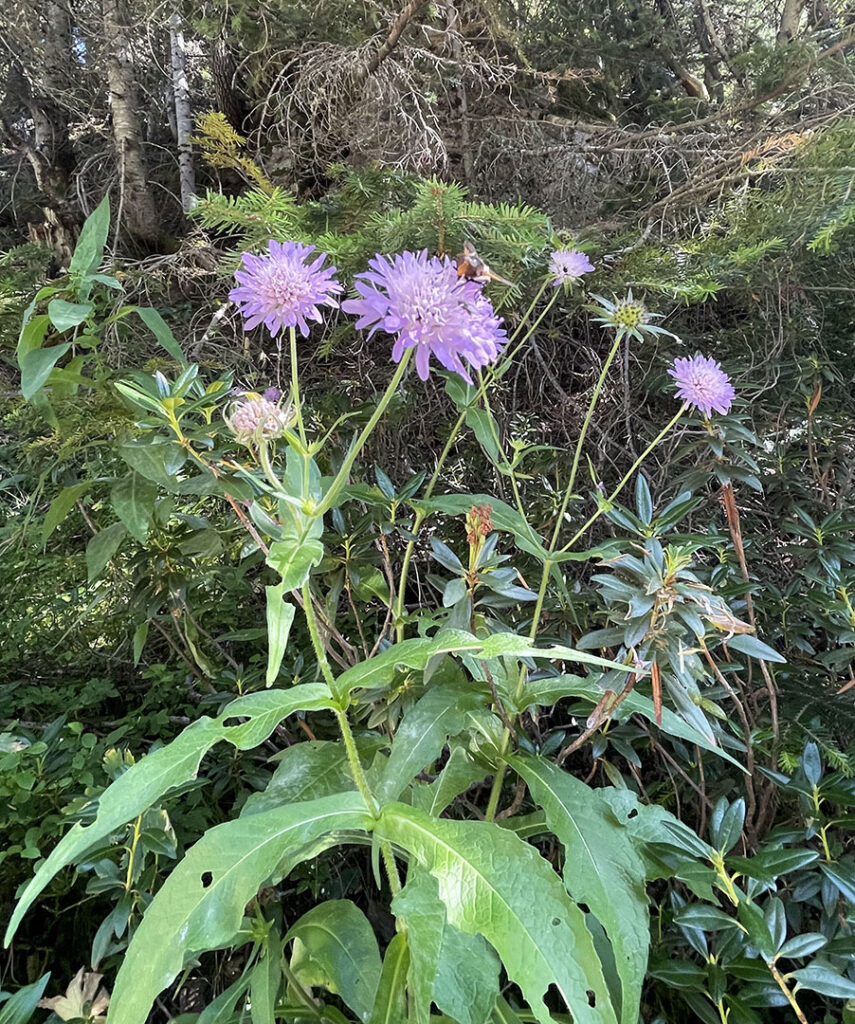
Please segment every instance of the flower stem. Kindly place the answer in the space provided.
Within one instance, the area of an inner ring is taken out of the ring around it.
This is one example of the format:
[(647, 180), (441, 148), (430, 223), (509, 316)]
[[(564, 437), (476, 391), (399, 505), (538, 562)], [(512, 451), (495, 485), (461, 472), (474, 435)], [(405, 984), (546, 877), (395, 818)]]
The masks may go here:
[(291, 386), (291, 395), (294, 408), (298, 431), (303, 448), (306, 449), (306, 436), (299, 390), (296, 331), (295, 327), (290, 327), (289, 332), (290, 358)]
[[(556, 547), (567, 508), (574, 488), (584, 442), (610, 366), (618, 352), (623, 336), (622, 332), (618, 331), (611, 349), (605, 362), (591, 398), (577, 441), (569, 479), (567, 486), (548, 550), (551, 554)], [(544, 576), (549, 574), (545, 571)]]
[[(501, 363), (481, 378), (478, 389), (470, 405), (474, 405), (494, 382), (500, 379), (512, 364), (514, 358), (552, 307), (557, 297), (557, 289), (538, 317), (531, 325), (515, 347), (505, 355)], [(419, 529), (428, 513), (416, 512), (411, 532), (414, 538), (408, 542), (404, 556), (398, 586), (394, 618), (398, 643), (404, 638), (403, 609), (407, 577)], [(425, 500), (431, 496), (441, 471), (465, 421), (466, 408), (459, 414), (441, 454), (424, 495)], [(549, 284), (548, 279), (542, 285), (534, 297), (509, 341), (514, 342)]]
[(258, 453), (259, 461), (266, 478), (276, 493), (281, 494), (283, 491), (283, 485), (276, 475), (271, 463), (268, 443), (265, 439), (261, 439), (258, 446)]
[[(370, 814), (376, 819), (379, 814), (379, 808), (369, 786), (359, 755), (351, 727), (345, 709), (341, 706), (345, 701), (345, 696), (339, 692), (319, 633), (316, 616), (313, 605), (309, 580), (302, 586), (303, 607), (317, 661), (324, 679), (329, 687), (337, 705), (334, 712), (344, 745), (349, 766), (358, 790)], [(400, 891), (401, 885), (391, 846), (388, 841), (380, 841), (380, 848), (391, 890), (394, 896)]]
[(411, 348), (406, 350), (387, 388), (369, 420), (345, 458), (325, 497), (318, 507), (314, 514), (319, 517), (331, 508), (348, 477), (353, 464), (385, 411), (396, 391), (415, 349)]
[(613, 491), (598, 510), (594, 513), (569, 541), (560, 549), (561, 553), (566, 552), (576, 543), (599, 517), (607, 511), (608, 507), (618, 496), (640, 466), (682, 416), (688, 407), (684, 404), (660, 432), (656, 436), (638, 457)]

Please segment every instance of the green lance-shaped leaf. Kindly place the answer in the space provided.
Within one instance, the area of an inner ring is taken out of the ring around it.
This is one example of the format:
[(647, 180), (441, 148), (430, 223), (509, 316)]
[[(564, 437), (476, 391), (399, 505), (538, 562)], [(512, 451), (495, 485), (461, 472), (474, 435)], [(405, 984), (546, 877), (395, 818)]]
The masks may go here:
[(50, 978), (50, 971), (35, 982), (15, 992), (0, 1008), (0, 1024), (26, 1024), (31, 1020)]
[(375, 828), (377, 836), (398, 845), (436, 878), (449, 923), (465, 933), (483, 935), (501, 956), (510, 980), (518, 985), (540, 1024), (553, 1024), (542, 997), (553, 984), (574, 1016), (575, 1024), (616, 1024), (603, 973), (581, 910), (570, 900), (559, 878), (535, 849), (509, 831), (491, 822), (465, 822), (434, 818), (416, 809), (399, 803), (385, 806)]
[(399, 667), (420, 671), (424, 670), (431, 658), (437, 654), (464, 651), (477, 652), (481, 646), (478, 639), (465, 631), (449, 629), (440, 631), (435, 637), (409, 639), (396, 644), (385, 651), (346, 670), (335, 680), (338, 693), (347, 694), (358, 688), (376, 688), (384, 685), (393, 679)]
[(276, 585), (266, 587), (266, 613), (268, 637), (268, 658), (266, 676), (266, 686), (270, 687), (277, 678), (287, 644), (290, 631), (296, 612), (294, 605), (284, 601), (285, 586), (284, 581)]
[(294, 924), (285, 936), (285, 942), (296, 940), (291, 966), (297, 978), (309, 987), (320, 985), (342, 998), (346, 1005), (363, 1021), (367, 1020), (373, 1007), (381, 973), (381, 959), (375, 935), (364, 913), (349, 900), (330, 900), (311, 909)]
[(346, 793), (309, 802), (282, 807), (245, 819), (236, 819), (209, 830), (191, 849), (170, 875), (149, 906), (129, 946), (116, 980), (108, 1016), (108, 1024), (144, 1024), (156, 996), (180, 973), (188, 957), (228, 945), (240, 929), (246, 905), (264, 883), (275, 884), (297, 864), (334, 844), (345, 831), (368, 831), (373, 820), (358, 793)]
[(63, 343), (44, 348), (34, 349), (23, 354), (20, 358), (19, 362), (21, 373), (21, 391), (24, 399), (29, 402), (46, 383), (56, 364), (68, 351), (71, 347), (70, 343)]
[(474, 783), (482, 780), (488, 772), (487, 768), (474, 762), (464, 747), (455, 745), (439, 775), (430, 785), (419, 785), (412, 790), (412, 797), (414, 805), (434, 816), (439, 816), (453, 801), (458, 796)]
[(263, 955), (257, 960), (250, 973), (250, 990), (251, 1024), (275, 1024), (275, 1011), (276, 1001), (283, 977), (280, 954), (281, 945), (278, 931), (274, 926), (265, 938)]
[(618, 823), (609, 806), (596, 790), (544, 759), (521, 755), (511, 758), (512, 766), (526, 782), (535, 802), (544, 810), (549, 827), (565, 848), (564, 881), (573, 900), (586, 904), (605, 929), (614, 951), (616, 967), (621, 983), (621, 1024), (634, 1024), (638, 1019), (641, 992), (646, 969), (649, 943), (649, 919), (645, 886), (645, 865), (628, 831)]
[(381, 975), (373, 1008), (368, 1019), (368, 1024), (400, 1024), (406, 1017), (406, 990), (410, 957), (407, 937), (403, 932), (394, 936), (387, 948), (383, 963)]
[(167, 353), (180, 364), (186, 365), (186, 359), (180, 347), (171, 330), (158, 311), (149, 307), (133, 307), (139, 316), (156, 337), (158, 342)]
[(86, 550), (86, 559), (88, 574), (88, 580), (91, 582), (99, 577), (108, 563), (116, 553), (127, 535), (127, 531), (123, 523), (117, 522), (101, 530), (90, 538)]
[(109, 196), (105, 195), (103, 199), (86, 220), (82, 228), (69, 265), (69, 274), (89, 275), (96, 270), (102, 259), (108, 235), (110, 219), (110, 209)]
[(56, 331), (62, 333), (77, 326), (87, 319), (94, 309), (94, 304), (90, 302), (82, 303), (77, 303), (57, 298), (52, 300), (48, 304), (48, 315), (52, 324)]
[(377, 688), (392, 680), (399, 666), (415, 670), (424, 670), (431, 658), (441, 653), (466, 654), (487, 660), (500, 657), (525, 657), (575, 661), (598, 667), (630, 672), (632, 666), (626, 666), (563, 646), (538, 648), (527, 638), (510, 633), (493, 634), (482, 640), (462, 630), (446, 629), (430, 638), (404, 640), (381, 653), (343, 672), (336, 680), (336, 690), (342, 694), (347, 694), (358, 688)]
[(405, 919), (411, 954), (410, 971), (410, 994), (415, 1024), (429, 1024), (431, 1002), (459, 1024), (486, 1024), (499, 996), (499, 962), (494, 952), (481, 935), (466, 934), (448, 924), (445, 906), (440, 898), (436, 879), (427, 872), (411, 866), (406, 885), (393, 901), (392, 910)]
[(41, 540), (44, 545), (53, 532), (66, 517), (78, 499), (90, 489), (94, 481), (87, 480), (63, 488), (53, 500), (42, 523), (41, 534)]
[[(13, 914), (5, 936), (5, 945), (9, 944), (25, 912), (56, 874), (64, 867), (78, 860), (86, 851), (147, 809), (169, 791), (195, 779), (203, 756), (217, 741), (228, 740), (240, 749), (250, 749), (265, 740), (282, 719), (297, 710), (318, 710), (332, 706), (328, 688), (323, 684), (303, 684), (286, 691), (277, 690), (248, 695), (231, 702), (217, 719), (204, 717), (187, 728), (171, 743), (148, 755), (127, 770), (100, 795), (95, 820), (87, 826), (77, 822), (63, 837), (26, 887)], [(244, 717), (249, 721), (239, 723), (233, 720)]]
[(111, 498), (114, 510), (130, 534), (143, 545), (146, 541), (153, 516), (158, 492), (157, 485), (133, 471), (126, 477), (118, 481), (112, 489)]
[(462, 733), (470, 723), (470, 713), (484, 706), (484, 697), (472, 687), (438, 685), (431, 688), (404, 717), (396, 733), (389, 759), (385, 765), (375, 794), (381, 803), (396, 800), (409, 783), (424, 767), (433, 763), (439, 756), (449, 737)]
[(542, 540), (517, 510), (490, 495), (482, 494), (456, 494), (435, 497), (425, 500), (413, 501), (414, 505), (426, 511), (439, 511), (451, 516), (464, 516), (473, 505), (491, 505), (491, 521), (497, 530), (512, 534), (518, 547), (543, 562), (585, 561), (611, 554), (611, 548), (607, 544), (583, 551), (557, 552), (550, 553), (544, 546)]
[(240, 811), (242, 817), (259, 813), (284, 804), (304, 801), (356, 789), (348, 764), (346, 752), (342, 743), (333, 741), (307, 741), (293, 744), (279, 754), (279, 764), (270, 781), (262, 792), (251, 793)]

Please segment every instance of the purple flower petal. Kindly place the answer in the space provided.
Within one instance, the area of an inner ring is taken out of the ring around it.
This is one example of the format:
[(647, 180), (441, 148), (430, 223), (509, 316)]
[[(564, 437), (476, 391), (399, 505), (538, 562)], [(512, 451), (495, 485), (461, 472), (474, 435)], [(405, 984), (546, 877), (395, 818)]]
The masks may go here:
[(359, 297), (342, 302), (342, 310), (358, 317), (356, 328), (369, 330), (369, 336), (380, 330), (396, 336), (391, 358), (398, 363), (407, 349), (416, 348), (416, 369), (422, 381), (428, 378), (430, 357), (471, 384), (471, 379), (462, 360), (477, 370), (495, 361), (507, 339), (499, 317), (477, 283), (459, 279), (455, 266), (448, 258), (429, 257), (426, 249), (419, 253), (405, 252), (390, 259), (378, 254), (369, 263), (369, 270), (357, 276), (355, 287)]
[(708, 417), (714, 411), (723, 415), (729, 411), (736, 394), (728, 376), (721, 368), (720, 364), (711, 358), (698, 354), (691, 358), (676, 359), (673, 367), (667, 371), (674, 379), (677, 386), (677, 397), (689, 405), (698, 409)]
[(576, 249), (571, 250), (557, 250), (552, 253), (549, 266), (550, 273), (554, 276), (553, 287), (557, 287), (566, 282), (575, 282), (584, 274), (592, 272), (595, 268), (585, 253)]
[(344, 290), (334, 278), (335, 266), (321, 269), (326, 256), (321, 253), (310, 265), (306, 262), (316, 248), (291, 241), (283, 243), (271, 240), (268, 245), (268, 254), (261, 256), (245, 253), (242, 257), (242, 268), (235, 272), (236, 287), (229, 292), (229, 298), (237, 304), (245, 322), (245, 329), (250, 330), (263, 323), (274, 338), (284, 328), (297, 327), (303, 336), (309, 336), (308, 320), (322, 322), (323, 318), (318, 306), (338, 307), (336, 296)]

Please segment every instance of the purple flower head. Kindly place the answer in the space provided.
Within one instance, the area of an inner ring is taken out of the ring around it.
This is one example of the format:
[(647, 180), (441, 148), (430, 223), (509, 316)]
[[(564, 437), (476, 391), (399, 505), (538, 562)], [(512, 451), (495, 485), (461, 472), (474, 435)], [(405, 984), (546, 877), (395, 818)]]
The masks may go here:
[(263, 323), (274, 338), (282, 328), (298, 326), (303, 336), (309, 335), (308, 321), (323, 322), (318, 306), (323, 305), (338, 307), (338, 301), (334, 296), (343, 291), (342, 287), (333, 277), (336, 267), (321, 268), (326, 256), (322, 253), (312, 263), (306, 262), (316, 247), (294, 242), (281, 243), (271, 240), (268, 245), (268, 254), (259, 256), (244, 252), (242, 258), (242, 268), (234, 273), (238, 285), (229, 292), (229, 298), (237, 304), (245, 321), (245, 328), (249, 330)]
[(550, 273), (554, 276), (553, 287), (557, 287), (566, 282), (572, 283), (578, 280), (582, 275), (592, 272), (595, 268), (585, 253), (576, 249), (570, 250), (557, 250), (552, 253), (549, 266)]
[(697, 408), (707, 417), (714, 411), (723, 415), (728, 412), (735, 397), (735, 391), (728, 376), (721, 368), (720, 364), (711, 358), (697, 354), (691, 358), (676, 359), (673, 367), (668, 372), (674, 379), (677, 386), (677, 396), (690, 406)]
[(419, 253), (405, 252), (391, 260), (379, 254), (369, 262), (369, 270), (357, 276), (355, 287), (361, 298), (342, 302), (342, 310), (358, 315), (357, 329), (370, 328), (369, 336), (380, 330), (396, 336), (391, 358), (399, 363), (406, 349), (416, 348), (415, 363), (421, 380), (427, 380), (431, 354), (446, 369), (456, 372), (470, 384), (471, 380), (462, 359), (477, 369), (493, 363), (507, 339), (499, 317), (477, 283), (459, 279), (454, 263), (447, 258), (429, 257), (426, 249)]

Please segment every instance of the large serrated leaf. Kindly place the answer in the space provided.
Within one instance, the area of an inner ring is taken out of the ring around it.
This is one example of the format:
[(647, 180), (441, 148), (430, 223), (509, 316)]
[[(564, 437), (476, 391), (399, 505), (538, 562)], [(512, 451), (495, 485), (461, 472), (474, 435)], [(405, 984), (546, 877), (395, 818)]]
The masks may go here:
[(404, 717), (396, 733), (389, 758), (384, 767), (375, 794), (381, 804), (396, 800), (417, 773), (437, 759), (449, 737), (461, 733), (470, 723), (470, 713), (484, 706), (484, 697), (471, 684), (468, 688), (461, 686), (433, 686)]
[(626, 829), (619, 824), (599, 792), (544, 759), (521, 755), (511, 758), (512, 766), (526, 782), (534, 800), (545, 812), (548, 825), (564, 846), (566, 854), (564, 875), (565, 885), (573, 899), (586, 904), (605, 929), (614, 951), (616, 967), (621, 983), (621, 1024), (634, 1024), (638, 1020), (641, 992), (647, 964), (649, 941), (649, 918), (645, 888), (645, 865)]
[(569, 898), (559, 878), (537, 851), (511, 832), (491, 822), (467, 822), (437, 819), (407, 805), (393, 804), (383, 808), (375, 830), (378, 837), (398, 845), (436, 878), (450, 925), (470, 934), (481, 934), (498, 951), (511, 981), (518, 985), (540, 1024), (553, 1024), (543, 996), (552, 985), (574, 1015), (575, 1024), (617, 1024), (601, 968), (583, 913)]
[[(314, 965), (320, 969), (324, 986), (329, 991), (340, 996), (344, 1002), (362, 1020), (367, 1020), (373, 1007), (381, 973), (381, 959), (375, 935), (364, 913), (349, 900), (329, 900), (311, 909), (292, 926), (285, 937), (285, 941), (298, 940), (299, 954), (292, 959), (291, 967), (296, 977), (309, 987), (319, 983), (312, 969)], [(307, 960), (312, 961), (309, 977), (304, 978), (300, 966)]]
[[(298, 710), (316, 710), (332, 707), (328, 688), (323, 684), (303, 684), (286, 691), (272, 691), (248, 695), (229, 704), (218, 719), (204, 717), (187, 728), (171, 743), (148, 755), (127, 770), (100, 795), (95, 820), (87, 826), (77, 822), (63, 837), (26, 887), (14, 911), (5, 936), (5, 945), (9, 944), (25, 912), (60, 869), (77, 860), (85, 851), (140, 814), (169, 791), (194, 779), (203, 756), (218, 741), (227, 739), (240, 749), (248, 749), (264, 741), (281, 719)], [(245, 717), (250, 720), (239, 724), (233, 720)]]
[(228, 945), (240, 929), (246, 905), (264, 883), (275, 884), (297, 864), (334, 844), (343, 832), (370, 830), (372, 819), (358, 793), (347, 793), (273, 810), (244, 819), (227, 822), (208, 831), (190, 850), (170, 875), (149, 906), (129, 946), (116, 979), (108, 1016), (108, 1024), (144, 1024), (156, 996), (179, 974), (189, 956)]

